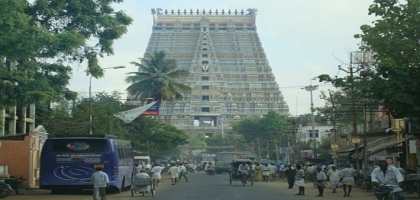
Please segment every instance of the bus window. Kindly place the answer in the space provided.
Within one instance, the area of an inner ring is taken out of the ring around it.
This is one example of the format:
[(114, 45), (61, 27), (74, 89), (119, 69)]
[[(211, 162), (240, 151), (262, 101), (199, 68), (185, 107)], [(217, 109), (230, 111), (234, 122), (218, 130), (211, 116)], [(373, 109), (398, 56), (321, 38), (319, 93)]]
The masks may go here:
[(52, 140), (51, 147), (52, 152), (72, 153), (73, 152), (77, 151), (78, 152), (84, 152), (88, 153), (95, 152), (106, 152), (107, 150), (106, 146), (107, 148), (106, 140), (96, 140), (76, 139), (64, 139), (60, 140)]

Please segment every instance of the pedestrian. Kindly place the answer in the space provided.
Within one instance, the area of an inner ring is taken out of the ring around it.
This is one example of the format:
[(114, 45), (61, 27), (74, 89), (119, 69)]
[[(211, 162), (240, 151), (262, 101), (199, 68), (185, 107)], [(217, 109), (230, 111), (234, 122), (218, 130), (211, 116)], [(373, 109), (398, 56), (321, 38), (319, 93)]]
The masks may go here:
[(388, 164), (388, 166), (394, 166), (394, 161), (393, 157), (388, 157), (387, 156), (386, 161)]
[(262, 170), (263, 182), (268, 182), (269, 176), (269, 168), (267, 163), (262, 166)]
[(347, 164), (345, 168), (341, 170), (341, 181), (343, 184), (343, 189), (344, 193), (343, 197), (351, 197), (350, 194), (352, 190), (352, 187), (355, 183), (356, 172), (352, 167), (351, 169), (350, 164)]
[(188, 182), (188, 178), (186, 177), (187, 171), (186, 167), (181, 163), (180, 164), (179, 169), (180, 171), (178, 179), (178, 183), (183, 176), (185, 178), (186, 182)]
[(101, 171), (103, 170), (103, 166), (99, 166), (95, 168), (96, 170), (96, 172), (92, 174), (91, 179), (91, 181), (93, 185), (93, 200), (98, 200), (98, 196), (100, 196), (101, 200), (106, 200), (106, 188), (109, 188), (109, 180), (108, 176), (105, 172)]
[(316, 169), (314, 165), (310, 164), (308, 168), (307, 169), (307, 180), (311, 182), (315, 181), (314, 180), (314, 174), (316, 173)]
[(316, 196), (320, 197), (323, 197), (324, 190), (325, 186), (325, 182), (327, 178), (326, 174), (323, 172), (321, 167), (317, 167), (316, 170), (317, 170), (316, 175), (315, 181), (315, 185), (318, 189), (319, 194)]
[(337, 169), (335, 165), (331, 165), (330, 168), (331, 168), (327, 173), (328, 181), (329, 179), (331, 187), (333, 190), (332, 194), (333, 193), (337, 193), (336, 189), (342, 186), (342, 183), (340, 181), (341, 174), (340, 170)]
[(141, 173), (140, 172), (142, 168), (141, 165), (137, 164), (135, 164), (135, 174)]
[(151, 170), (152, 175), (152, 179), (156, 185), (157, 186), (159, 186), (159, 183), (161, 178), (161, 174), (162, 170), (166, 167), (160, 166), (157, 164), (155, 164), (153, 168)]
[(252, 162), (251, 167), (251, 173), (254, 177), (255, 174), (255, 170), (256, 164), (255, 162)]
[[(398, 200), (404, 200), (404, 193), (402, 189), (404, 186), (404, 179), (399, 170), (393, 166), (389, 166), (388, 162), (384, 160), (380, 160), (382, 161), (379, 161), (379, 168), (375, 168), (372, 172), (371, 175), (371, 179), (372, 183), (375, 187), (375, 195), (378, 200), (382, 200), (385, 196), (386, 194), (381, 193), (382, 191), (379, 186), (382, 184), (386, 185), (390, 185), (394, 186), (392, 188), (394, 195), (393, 199)], [(389, 191), (385, 191), (386, 193)]]
[(297, 165), (296, 167), (297, 169), (295, 179), (295, 185), (299, 187), (299, 193), (294, 195), (305, 195), (305, 189), (304, 185), (305, 183), (304, 181), (305, 173), (301, 166), (302, 165)]
[(168, 169), (168, 173), (170, 174), (172, 185), (175, 185), (177, 183), (177, 179), (179, 175), (180, 171), (179, 167), (174, 163), (172, 163), (170, 168)]
[(293, 189), (293, 186), (295, 182), (296, 170), (292, 168), (292, 166), (290, 163), (288, 166), (288, 170), (287, 168), (286, 171), (285, 171), (288, 182), (288, 189)]
[(276, 166), (273, 165), (275, 164), (270, 164), (269, 168), (270, 172), (269, 170), (269, 175), (270, 181), (274, 181), (274, 177), (277, 170)]
[(262, 166), (258, 163), (256, 163), (255, 172), (254, 180), (255, 182), (259, 182), (262, 181), (263, 177), (262, 176)]

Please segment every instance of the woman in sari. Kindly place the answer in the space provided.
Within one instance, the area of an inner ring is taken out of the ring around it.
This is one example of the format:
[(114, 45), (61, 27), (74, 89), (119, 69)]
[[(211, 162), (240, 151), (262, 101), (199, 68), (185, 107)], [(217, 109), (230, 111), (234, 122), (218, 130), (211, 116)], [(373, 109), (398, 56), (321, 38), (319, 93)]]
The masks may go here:
[(261, 182), (262, 180), (262, 169), (261, 165), (257, 163), (255, 167), (254, 181), (257, 182)]

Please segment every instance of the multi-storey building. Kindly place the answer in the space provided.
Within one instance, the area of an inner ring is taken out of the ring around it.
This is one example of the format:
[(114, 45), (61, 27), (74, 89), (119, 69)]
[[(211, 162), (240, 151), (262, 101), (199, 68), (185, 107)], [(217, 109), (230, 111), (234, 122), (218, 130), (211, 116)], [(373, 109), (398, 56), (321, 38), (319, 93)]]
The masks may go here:
[[(159, 9), (152, 9), (154, 23), (152, 28), (153, 30), (145, 53), (149, 53), (162, 50), (166, 52), (168, 59), (176, 59), (178, 68), (190, 71), (190, 77), (180, 81), (188, 85), (193, 89), (191, 94), (187, 94), (184, 99), (176, 102), (164, 102), (160, 108), (159, 118), (189, 133), (200, 132), (205, 133), (209, 136), (215, 133), (222, 133), (228, 129), (231, 122), (253, 115), (261, 116), (272, 110), (283, 115), (288, 115), (289, 108), (285, 101), (273, 74), (257, 33), (256, 20), (257, 9), (248, 9), (244, 11), (205, 10), (201, 11), (186, 10), (170, 11)], [(129, 103), (139, 103), (134, 101)]]

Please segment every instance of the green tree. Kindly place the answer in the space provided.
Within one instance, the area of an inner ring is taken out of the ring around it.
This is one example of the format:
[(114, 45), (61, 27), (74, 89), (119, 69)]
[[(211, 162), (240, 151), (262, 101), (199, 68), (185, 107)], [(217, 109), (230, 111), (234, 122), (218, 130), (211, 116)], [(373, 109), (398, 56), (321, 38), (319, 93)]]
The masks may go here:
[(43, 105), (38, 105), (37, 108), (38, 114), (37, 122), (43, 125), (48, 131), (52, 135), (58, 134), (63, 135), (78, 135), (89, 134), (89, 101), (92, 101), (91, 108), (93, 116), (92, 126), (94, 134), (106, 134), (115, 135), (123, 139), (128, 132), (124, 122), (113, 116), (113, 114), (124, 110), (125, 106), (119, 101), (121, 98), (119, 93), (115, 92), (113, 94), (109, 95), (105, 93), (101, 93), (97, 94), (90, 99), (86, 98), (82, 98), (75, 101), (71, 104), (63, 98), (60, 102), (56, 102), (52, 109), (47, 108)]
[(179, 145), (187, 144), (189, 137), (184, 131), (180, 130), (173, 126), (169, 124), (163, 123), (145, 116), (140, 116), (134, 120), (134, 121), (127, 125), (128, 131), (126, 138), (130, 139), (134, 144), (136, 149), (145, 152), (149, 153), (153, 158), (157, 158), (163, 156), (177, 156), (180, 152), (178, 148)]
[[(216, 147), (225, 146), (234, 146), (236, 152), (237, 151), (249, 151), (249, 146), (243, 135), (233, 134), (226, 134), (224, 138), (222, 134), (217, 134), (213, 136), (208, 138), (207, 137), (205, 141), (209, 147), (213, 147), (218, 146)], [(213, 152), (215, 153), (220, 151), (220, 149), (208, 149), (209, 152)]]
[(201, 147), (205, 148), (207, 146), (205, 134), (203, 133), (198, 133), (194, 136), (196, 137), (190, 138), (189, 143), (190, 146), (197, 147)]
[(420, 109), (420, 92), (418, 89), (420, 86), (420, 72), (419, 68), (420, 60), (420, 42), (419, 44), (420, 36), (419, 32), (420, 28), (419, 17), (420, 7), (420, 1), (414, 0), (408, 0), (403, 3), (396, 0), (375, 0), (368, 10), (370, 15), (375, 15), (377, 18), (372, 25), (361, 25), (362, 34), (355, 35), (356, 38), (360, 38), (364, 45), (360, 47), (364, 51), (373, 52), (375, 62), (371, 69), (365, 71), (367, 83), (361, 84), (361, 89), (372, 99), (383, 100), (383, 103), (394, 117), (419, 117)]
[(269, 111), (269, 112), (261, 117), (254, 116), (248, 117), (242, 120), (232, 124), (232, 132), (242, 135), (250, 145), (256, 144), (256, 150), (260, 155), (267, 155), (271, 158), (279, 158), (278, 149), (279, 145), (283, 145), (287, 146), (287, 139), (292, 141), (293, 137), (292, 133), (293, 129), (291, 123), (284, 117), (273, 111)]
[(164, 101), (168, 101), (176, 99), (183, 99), (183, 94), (187, 94), (191, 92), (191, 88), (177, 80), (189, 77), (189, 73), (187, 70), (177, 69), (177, 64), (175, 59), (167, 59), (165, 51), (154, 51), (156, 52), (146, 54), (145, 58), (141, 58), (140, 63), (132, 61), (131, 63), (140, 68), (138, 72), (129, 72), (130, 76), (126, 77), (126, 82), (132, 84), (126, 89), (130, 94), (135, 95), (136, 99), (153, 98), (159, 102)]
[(0, 2), (0, 24), (2, 28), (0, 32), (0, 58), (7, 61), (0, 64), (0, 107), (16, 106), (21, 107), (33, 103), (39, 104), (48, 103), (61, 98), (76, 99), (76, 93), (65, 89), (69, 82), (72, 64), (87, 63), (87, 74), (97, 78), (103, 76), (103, 72), (98, 63), (97, 57), (106, 55), (113, 54), (112, 44), (114, 40), (119, 38), (127, 31), (127, 27), (133, 20), (120, 11), (114, 11), (111, 6), (112, 3), (119, 3), (123, 0), (98, 1), (94, 0), (56, 0), (52, 1), (42, 0), (29, 1), (21, 0), (5, 0)]

